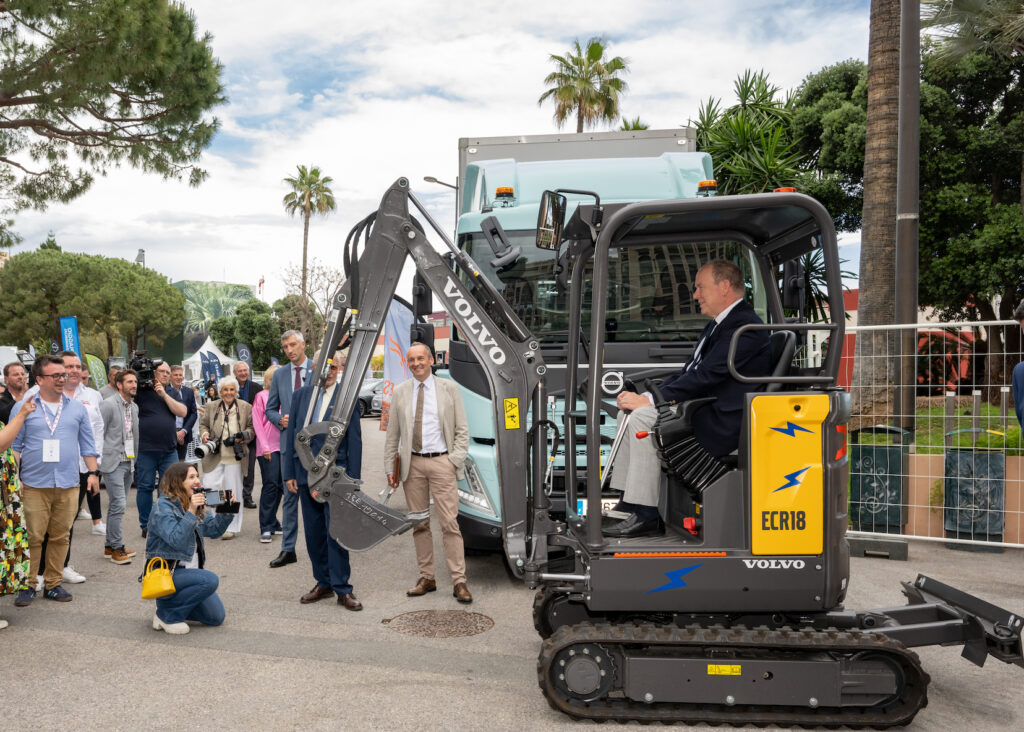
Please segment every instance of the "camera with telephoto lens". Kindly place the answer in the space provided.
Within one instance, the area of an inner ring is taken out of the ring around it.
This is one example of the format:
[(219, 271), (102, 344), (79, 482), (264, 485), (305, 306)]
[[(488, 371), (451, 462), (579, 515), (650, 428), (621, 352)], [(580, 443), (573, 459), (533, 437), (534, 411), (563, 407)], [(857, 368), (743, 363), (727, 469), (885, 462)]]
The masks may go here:
[(153, 389), (155, 385), (155, 370), (157, 366), (163, 362), (161, 358), (156, 360), (146, 357), (145, 351), (137, 351), (132, 354), (128, 367), (136, 372), (138, 389), (142, 390)]
[(203, 459), (210, 455), (216, 454), (219, 450), (221, 445), (221, 440), (216, 438), (212, 438), (195, 447), (194, 453), (199, 459)]

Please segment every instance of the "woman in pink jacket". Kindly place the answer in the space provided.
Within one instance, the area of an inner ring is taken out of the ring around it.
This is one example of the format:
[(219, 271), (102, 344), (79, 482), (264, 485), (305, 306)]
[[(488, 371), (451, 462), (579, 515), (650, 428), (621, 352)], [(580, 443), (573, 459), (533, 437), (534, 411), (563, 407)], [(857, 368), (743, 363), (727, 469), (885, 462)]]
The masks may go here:
[(280, 534), (282, 530), (277, 514), (283, 495), (280, 460), (280, 431), (266, 419), (265, 412), (270, 383), (277, 366), (272, 366), (263, 373), (263, 383), (269, 387), (260, 391), (256, 396), (253, 403), (253, 424), (256, 434), (257, 459), (259, 463), (262, 482), (259, 506), (260, 543), (270, 543), (274, 534)]

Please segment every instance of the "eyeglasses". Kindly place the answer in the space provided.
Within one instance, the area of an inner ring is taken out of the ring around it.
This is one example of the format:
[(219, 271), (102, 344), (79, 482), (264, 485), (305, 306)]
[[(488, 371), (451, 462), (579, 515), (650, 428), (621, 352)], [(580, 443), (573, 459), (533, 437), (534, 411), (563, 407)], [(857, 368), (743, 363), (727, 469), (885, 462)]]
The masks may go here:
[(65, 380), (69, 375), (65, 372), (59, 372), (61, 373), (41, 374), (40, 373), (40, 377), (48, 377), (56, 381)]

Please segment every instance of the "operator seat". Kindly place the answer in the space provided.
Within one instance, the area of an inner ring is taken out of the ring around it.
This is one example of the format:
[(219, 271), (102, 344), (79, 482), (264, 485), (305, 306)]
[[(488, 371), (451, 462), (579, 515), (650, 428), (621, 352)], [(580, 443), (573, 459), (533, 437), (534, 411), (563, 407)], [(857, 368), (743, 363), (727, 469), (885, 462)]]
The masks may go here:
[[(796, 333), (789, 330), (778, 330), (772, 332), (768, 339), (771, 353), (772, 377), (786, 376), (791, 365), (796, 346)], [(782, 386), (781, 382), (773, 382), (766, 385), (764, 392), (776, 392), (781, 390)]]

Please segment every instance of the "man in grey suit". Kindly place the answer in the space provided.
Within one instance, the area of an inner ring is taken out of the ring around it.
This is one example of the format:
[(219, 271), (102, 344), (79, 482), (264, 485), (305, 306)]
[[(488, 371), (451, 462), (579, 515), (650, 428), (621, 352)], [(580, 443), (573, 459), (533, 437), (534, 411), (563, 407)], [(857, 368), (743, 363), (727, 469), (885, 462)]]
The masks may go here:
[[(290, 407), (293, 393), (311, 381), (313, 361), (305, 356), (305, 343), (303, 335), (299, 331), (289, 330), (282, 335), (281, 344), (289, 364), (276, 370), (272, 379), (266, 405), (265, 416), (269, 423), (276, 426), (282, 433), (287, 429), (290, 418)], [(297, 561), (295, 546), (298, 530), (298, 494), (289, 488), (284, 493), (282, 508), (282, 541), (280, 554), (268, 564), (272, 568), (278, 568)]]
[(122, 521), (126, 505), (127, 492), (131, 482), (133, 467), (139, 446), (139, 410), (133, 399), (137, 390), (137, 376), (135, 370), (127, 369), (117, 372), (114, 382), (117, 392), (111, 397), (102, 401), (99, 407), (104, 423), (101, 469), (107, 489), (109, 503), (104, 554), (115, 564), (129, 564), (136, 552), (125, 548), (123, 540)]
[[(410, 511), (427, 511), (432, 496), (443, 534), (443, 545), (453, 585), (453, 596), (461, 603), (473, 602), (466, 581), (463, 539), (457, 522), (458, 510), (457, 478), (464, 478), (464, 462), (468, 453), (469, 435), (467, 419), (458, 387), (452, 382), (434, 377), (431, 370), (433, 356), (429, 347), (422, 343), (413, 343), (406, 356), (408, 367), (414, 377), (397, 386), (393, 391), (385, 447), (385, 468), (389, 485), (394, 490), (402, 481)], [(407, 591), (407, 596), (420, 596), (436, 590), (431, 530), (429, 518), (414, 526), (413, 535), (420, 575), (415, 587)], [(400, 472), (395, 474), (395, 455), (400, 456)]]

